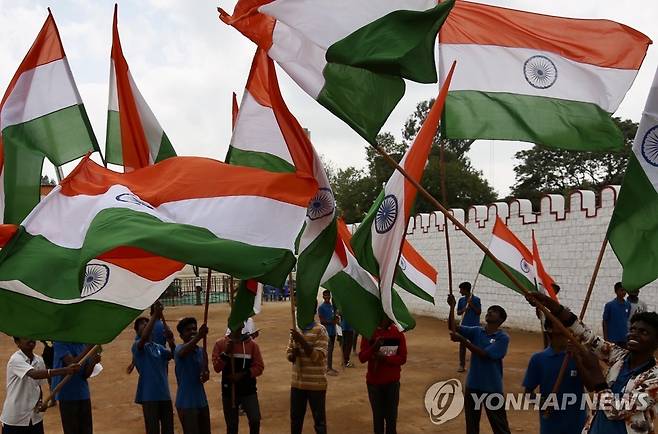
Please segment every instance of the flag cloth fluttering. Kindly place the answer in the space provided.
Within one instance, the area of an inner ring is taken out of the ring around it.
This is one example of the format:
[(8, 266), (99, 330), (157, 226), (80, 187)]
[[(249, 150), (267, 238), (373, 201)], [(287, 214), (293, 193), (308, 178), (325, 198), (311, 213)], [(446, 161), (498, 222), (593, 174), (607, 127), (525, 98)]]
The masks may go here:
[(608, 230), (608, 238), (613, 249), (623, 268), (622, 284), (630, 292), (634, 292), (658, 278), (658, 255), (655, 249), (658, 244), (658, 70), (652, 84), (635, 138), (632, 155), (630, 156), (624, 179)]
[(446, 103), (443, 130), (446, 138), (473, 139), (517, 140), (565, 149), (587, 151), (620, 149), (623, 145), (623, 136), (610, 117), (617, 109), (636, 76), (651, 41), (647, 36), (627, 26), (608, 20), (587, 20), (548, 16), (459, 0), (442, 28), (439, 37), (440, 77), (445, 77), (450, 64), (456, 59), (460, 65), (460, 73), (454, 79)]
[[(351, 326), (361, 335), (369, 339), (385, 314), (382, 308), (377, 280), (369, 273), (360, 266), (350, 245), (351, 235), (347, 227), (342, 219), (338, 219), (337, 223), (339, 235), (331, 262), (327, 269), (332, 270), (330, 279), (323, 281), (323, 286), (331, 291), (340, 312)], [(406, 331), (415, 327), (415, 321), (395, 289), (392, 289), (392, 311), (398, 324)]]
[[(395, 321), (398, 328), (402, 330), (404, 328), (396, 319), (392, 306), (393, 286), (396, 275), (404, 238), (417, 192), (416, 188), (396, 169), (354, 235), (351, 242), (357, 259), (364, 268), (379, 279), (379, 285), (383, 309), (391, 320)], [(401, 160), (400, 165), (412, 179), (420, 182), (439, 123), (443, 107), (455, 65), (452, 65), (451, 72), (446, 79), (416, 138)]]
[(88, 152), (98, 150), (98, 146), (64, 51), (53, 16), (49, 14), (35, 41), (12, 78), (0, 104), (0, 222), (19, 224), (39, 201), (42, 165), (45, 157), (57, 167), (84, 155)]
[(538, 279), (539, 283), (543, 289), (544, 293), (552, 298), (557, 301), (558, 299), (557, 295), (553, 287), (555, 281), (552, 277), (545, 269), (539, 253), (539, 251), (535, 236), (535, 233), (533, 229), (532, 234), (532, 251), (533, 261), (535, 273)]
[(237, 29), (267, 52), (307, 94), (344, 121), (369, 142), (374, 143), (377, 134), (405, 91), (404, 79), (425, 83), (437, 82), (434, 52), (435, 36), (454, 4), (454, 0), (438, 3), (431, 0), (401, 0), (397, 1), (363, 0), (356, 2), (348, 0), (239, 0), (231, 17), (220, 8), (220, 19)]
[(85, 158), (70, 175), (41, 202), (23, 222), (19, 231), (0, 252), (0, 332), (34, 338), (93, 343), (108, 343), (134, 318), (157, 299), (184, 263), (210, 268), (244, 279), (252, 279), (278, 286), (283, 284), (295, 262), (293, 250), (310, 198), (317, 190), (317, 184), (313, 179), (243, 167), (232, 166), (210, 159), (195, 157), (173, 157), (155, 165), (124, 174), (110, 171)]
[(233, 305), (228, 320), (228, 326), (230, 330), (242, 329), (246, 320), (259, 313), (262, 300), (263, 284), (253, 279), (250, 279), (241, 281), (237, 289)]
[(117, 7), (115, 4), (113, 24), (113, 34), (111, 55), (109, 105), (108, 110), (106, 144), (106, 160), (110, 163), (124, 166), (124, 171), (128, 172), (140, 168), (148, 166), (176, 155), (173, 146), (137, 87), (124, 57), (119, 37), (117, 21)]

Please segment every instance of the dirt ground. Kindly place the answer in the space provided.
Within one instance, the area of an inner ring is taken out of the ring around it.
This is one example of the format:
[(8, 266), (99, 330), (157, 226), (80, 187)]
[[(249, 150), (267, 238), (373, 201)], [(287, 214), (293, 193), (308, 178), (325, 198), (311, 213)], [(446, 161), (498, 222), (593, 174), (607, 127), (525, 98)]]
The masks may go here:
[[(408, 360), (402, 372), (398, 425), (398, 432), (402, 434), (431, 433), (457, 434), (466, 432), (463, 415), (440, 426), (431, 423), (424, 406), (425, 390), (435, 382), (452, 378), (465, 379), (465, 374), (457, 374), (458, 346), (448, 340), (446, 323), (433, 318), (418, 317), (416, 329), (407, 334)], [(130, 349), (134, 334), (131, 326), (104, 348), (102, 363), (105, 369), (100, 376), (90, 380), (95, 433), (104, 434), (135, 434), (144, 432), (141, 409), (134, 401), (138, 373), (127, 375), (125, 371), (130, 361)], [(285, 348), (289, 336), (290, 308), (287, 302), (267, 302), (255, 322), (262, 333), (257, 340), (264, 358), (265, 372), (258, 380), (259, 399), (262, 415), (261, 432), (265, 434), (281, 434), (289, 432), (289, 409), (290, 367), (285, 357)], [(338, 376), (329, 378), (327, 401), (328, 431), (333, 433), (360, 434), (372, 432), (371, 415), (365, 384), (365, 367), (353, 356), (356, 367), (340, 371)], [(542, 346), (540, 335), (512, 330), (510, 349), (504, 361), (504, 379), (506, 392), (522, 392), (521, 383), (529, 356)], [(222, 434), (225, 430), (219, 392), (219, 375), (214, 373), (205, 388), (209, 398), (213, 432)], [(508, 414), (513, 433), (538, 433), (538, 417), (536, 413), (516, 411)], [(226, 330), (228, 305), (211, 305), (209, 326), (210, 330), (209, 351), (217, 338)], [(203, 316), (201, 307), (188, 306), (166, 308), (165, 315), (173, 329), (176, 321), (185, 316)], [(46, 433), (62, 433), (58, 412), (55, 408), (48, 411), (45, 419)], [(16, 349), (12, 339), (3, 335), (0, 339), (0, 364), (4, 364)], [(175, 397), (176, 386), (172, 361), (169, 378), (173, 397)], [(313, 433), (312, 420), (308, 410), (304, 429), (304, 433)], [(483, 414), (481, 434), (492, 433)], [(244, 416), (241, 420), (240, 433), (249, 432)], [(3, 367), (0, 371), (0, 384), (5, 384), (6, 371)], [(4, 402), (4, 386), (0, 390), (0, 402)], [(182, 432), (177, 420), (176, 432)], [(334, 360), (340, 360), (336, 349)], [(40, 343), (36, 352), (42, 352)]]

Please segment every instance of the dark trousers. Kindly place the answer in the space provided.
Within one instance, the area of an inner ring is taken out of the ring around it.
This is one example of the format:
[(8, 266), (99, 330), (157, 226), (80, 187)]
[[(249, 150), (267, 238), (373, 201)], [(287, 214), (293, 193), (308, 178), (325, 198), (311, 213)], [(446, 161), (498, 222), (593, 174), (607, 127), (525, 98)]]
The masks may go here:
[(336, 337), (336, 335), (332, 335), (334, 336), (329, 336), (328, 346), (327, 361), (327, 369), (329, 370), (333, 369), (333, 353)]
[(209, 407), (207, 406), (202, 408), (177, 408), (177, 411), (181, 424), (183, 430), (183, 434), (211, 434)]
[(399, 382), (395, 382), (381, 385), (377, 385), (367, 384), (368, 395), (372, 410), (373, 418), (373, 430), (375, 434), (396, 434), (397, 415), (398, 411), (400, 384)]
[(326, 390), (319, 391), (298, 389), (299, 388), (291, 388), (290, 416), (291, 420), (291, 434), (302, 434), (303, 426), (307, 403), (309, 404), (313, 416), (315, 433), (318, 434), (327, 434), (325, 406), (326, 400)]
[(350, 357), (351, 353), (353, 337), (354, 333), (353, 331), (343, 331), (342, 343), (343, 363), (345, 366), (350, 361)]
[(257, 394), (246, 396), (236, 396), (236, 402), (234, 407), (230, 396), (222, 395), (222, 400), (224, 416), (227, 429), (227, 434), (238, 434), (239, 422), (239, 409), (241, 408), (245, 411), (248, 421), (250, 434), (258, 434), (260, 429), (260, 424), (261, 416)]
[(355, 330), (353, 338), (353, 342), (352, 351), (355, 352), (357, 351), (357, 346), (359, 334), (358, 334)]
[(2, 428), (2, 434), (44, 434), (43, 423), (44, 422), (40, 422), (34, 425), (24, 426), (16, 426), (4, 425)]
[(462, 369), (463, 368), (465, 367), (466, 353), (466, 348), (464, 344), (465, 343), (460, 342), (459, 347), (459, 365)]
[[(478, 399), (482, 397), (481, 395), (488, 395), (488, 393), (466, 388), (465, 393), (464, 409), (466, 422), (466, 434), (479, 434), (479, 429), (482, 407), (485, 406), (485, 410), (491, 427), (494, 434), (510, 434), (510, 431), (504, 406), (497, 410), (493, 410), (487, 409), (485, 405), (486, 399), (482, 400), (479, 409), (475, 410), (475, 401), (472, 395), (474, 393), (478, 395)], [(494, 401), (498, 404), (498, 398)]]
[(61, 400), (59, 403), (59, 408), (63, 430), (63, 434), (93, 434), (93, 426), (91, 402), (90, 400)]
[(173, 421), (173, 408), (171, 400), (167, 401), (148, 401), (142, 402), (142, 406), (146, 430), (146, 434), (174, 434)]

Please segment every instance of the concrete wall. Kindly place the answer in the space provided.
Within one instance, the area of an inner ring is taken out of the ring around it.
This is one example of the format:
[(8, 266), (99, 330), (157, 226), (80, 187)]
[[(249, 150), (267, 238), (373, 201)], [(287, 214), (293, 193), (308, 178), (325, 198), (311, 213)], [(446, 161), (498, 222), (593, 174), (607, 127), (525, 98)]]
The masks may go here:
[[(591, 191), (577, 191), (571, 195), (567, 209), (565, 197), (557, 195), (548, 195), (541, 200), (541, 212), (532, 214), (530, 202), (523, 199), (483, 206), (474, 206), (467, 210), (456, 209), (452, 212), (485, 244), (489, 243), (496, 215), (500, 216), (514, 233), (531, 249), (531, 231), (534, 230), (543, 262), (547, 270), (561, 287), (560, 301), (579, 314), (597, 258), (617, 197), (619, 186), (609, 186), (600, 191), (600, 206), (597, 207), (597, 195)], [(454, 291), (458, 291), (457, 285), (462, 281), (475, 282), (474, 291), (482, 299), (483, 309), (492, 304), (501, 304), (508, 313), (507, 327), (539, 331), (539, 324), (534, 311), (519, 294), (477, 274), (484, 254), (460, 231), (449, 223)], [(399, 291), (412, 312), (447, 319), (448, 309), (445, 299), (448, 291), (447, 266), (443, 217), (439, 212), (429, 214), (422, 214), (410, 219), (407, 238), (422, 255), (437, 268), (439, 275), (439, 288), (436, 299), (436, 306)], [(621, 267), (612, 250), (608, 245), (585, 318), (587, 323), (601, 330), (601, 317), (604, 304), (614, 297), (613, 284), (621, 279)], [(650, 310), (655, 310), (658, 286), (655, 282), (644, 288), (640, 296), (649, 306)]]

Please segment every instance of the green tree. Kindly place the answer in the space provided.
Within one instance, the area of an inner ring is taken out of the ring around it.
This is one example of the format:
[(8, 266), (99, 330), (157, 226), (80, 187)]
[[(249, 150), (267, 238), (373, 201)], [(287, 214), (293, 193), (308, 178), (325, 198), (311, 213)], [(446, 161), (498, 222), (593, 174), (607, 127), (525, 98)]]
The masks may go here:
[(544, 194), (550, 193), (567, 195), (573, 189), (597, 189), (606, 185), (622, 183), (629, 156), (631, 155), (633, 141), (639, 125), (630, 120), (623, 120), (615, 117), (613, 119), (624, 135), (625, 141), (623, 149), (616, 152), (578, 152), (574, 151), (550, 149), (537, 144), (528, 150), (517, 152), (514, 157), (521, 162), (514, 167), (516, 181), (511, 192), (512, 196), (530, 199), (534, 208), (538, 209), (541, 198)]

